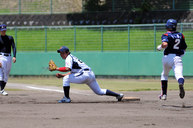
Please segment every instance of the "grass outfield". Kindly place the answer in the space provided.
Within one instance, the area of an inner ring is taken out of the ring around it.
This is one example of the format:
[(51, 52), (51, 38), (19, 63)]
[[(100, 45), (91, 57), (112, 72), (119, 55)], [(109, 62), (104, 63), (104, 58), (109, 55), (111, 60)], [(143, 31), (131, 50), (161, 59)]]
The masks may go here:
[[(105, 88), (110, 89), (116, 91), (145, 91), (160, 90), (160, 80), (158, 79), (97, 79), (97, 81), (99, 84), (101, 88)], [(51, 77), (10, 77), (8, 83), (16, 83), (33, 84), (45, 86), (57, 86), (62, 88), (62, 79), (59, 79), (55, 77), (49, 76)], [(172, 78), (170, 78), (168, 83), (169, 83), (168, 89), (171, 90), (178, 90), (178, 84), (176, 80)], [(71, 88), (87, 90), (90, 88), (87, 85), (83, 84), (71, 84)], [(185, 79), (185, 90), (193, 90), (193, 85), (192, 87), (193, 79)]]
[[(73, 28), (53, 29), (48, 29), (46, 35), (45, 34), (45, 30), (43, 29), (18, 29), (17, 32), (17, 36), (15, 36), (15, 31), (13, 30), (8, 30), (6, 34), (11, 35), (15, 38), (15, 42), (17, 42), (17, 51), (45, 51), (45, 49), (48, 51), (54, 51), (60, 47), (60, 46), (65, 45), (71, 49), (71, 51), (75, 51), (75, 44), (76, 46), (76, 51), (101, 51), (102, 48), (104, 52), (105, 51), (128, 51), (128, 47), (130, 51), (154, 51), (155, 47), (154, 48), (154, 43), (156, 40), (156, 45), (160, 44), (161, 42), (161, 35), (166, 32), (165, 29), (161, 30), (157, 30), (155, 35), (154, 34), (153, 28), (149, 28), (153, 30), (145, 30), (137, 28), (131, 28), (129, 37), (130, 39), (130, 44), (128, 45), (128, 31), (126, 27), (124, 28), (104, 28), (104, 30), (102, 38), (101, 37), (101, 33), (100, 28), (77, 28), (75, 33)], [(193, 32), (192, 30), (187, 30), (183, 32), (186, 38), (186, 41), (188, 46), (188, 50), (192, 50), (193, 48), (193, 43), (192, 45), (193, 40), (192, 36)], [(154, 36), (157, 38), (154, 40)], [(76, 45), (75, 43), (74, 39), (75, 40), (76, 40)], [(103, 40), (102, 43), (101, 45), (101, 40)], [(76, 39), (74, 37), (76, 34)], [(45, 41), (45, 37), (47, 37), (46, 39)]]

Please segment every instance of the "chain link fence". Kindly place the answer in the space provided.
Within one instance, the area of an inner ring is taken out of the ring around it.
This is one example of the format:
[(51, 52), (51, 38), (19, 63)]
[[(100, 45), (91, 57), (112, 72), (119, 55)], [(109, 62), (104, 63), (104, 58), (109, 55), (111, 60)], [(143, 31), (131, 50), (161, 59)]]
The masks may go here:
[[(75, 52), (78, 51), (93, 51), (106, 52), (113, 51), (122, 52), (145, 51), (156, 51), (156, 46), (161, 43), (161, 35), (166, 32), (165, 28), (165, 24), (144, 24), (140, 25), (112, 25), (90, 26), (54, 26), (32, 27), (8, 27), (7, 34), (13, 36), (17, 47), (17, 51), (21, 52), (24, 51), (40, 51), (44, 52), (51, 51), (55, 51), (59, 48), (64, 45), (70, 48), (70, 50)], [(193, 33), (192, 29), (193, 27), (193, 23), (178, 23), (178, 31), (182, 32), (185, 36), (188, 47), (188, 51), (193, 51)]]
[[(92, 11), (96, 12), (103, 11), (108, 12), (139, 11), (146, 11), (150, 10), (157, 11), (167, 11), (188, 10), (193, 10), (193, 0), (167, 0), (169, 1), (163, 0), (155, 0), (157, 1), (148, 0), (101, 0), (0, 0), (0, 14), (50, 14), (65, 13), (63, 14), (72, 13), (79, 13), (87, 11), (88, 12)], [(90, 6), (88, 2), (89, 2), (90, 1)]]

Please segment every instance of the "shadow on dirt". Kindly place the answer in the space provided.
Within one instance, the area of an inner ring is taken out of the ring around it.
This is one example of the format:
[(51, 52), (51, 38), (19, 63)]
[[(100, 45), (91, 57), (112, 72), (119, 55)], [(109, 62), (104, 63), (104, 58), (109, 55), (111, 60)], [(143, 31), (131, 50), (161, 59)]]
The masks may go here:
[(164, 107), (177, 108), (193, 108), (193, 106), (188, 106), (181, 104), (183, 105), (161, 105)]

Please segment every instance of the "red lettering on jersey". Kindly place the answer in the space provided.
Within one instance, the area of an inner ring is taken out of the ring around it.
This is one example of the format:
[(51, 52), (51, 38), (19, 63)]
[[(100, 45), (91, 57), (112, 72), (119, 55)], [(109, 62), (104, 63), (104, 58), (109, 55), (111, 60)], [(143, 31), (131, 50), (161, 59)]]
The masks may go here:
[(166, 34), (163, 35), (168, 36), (167, 32)]
[(184, 35), (182, 34), (183, 39), (185, 39)]

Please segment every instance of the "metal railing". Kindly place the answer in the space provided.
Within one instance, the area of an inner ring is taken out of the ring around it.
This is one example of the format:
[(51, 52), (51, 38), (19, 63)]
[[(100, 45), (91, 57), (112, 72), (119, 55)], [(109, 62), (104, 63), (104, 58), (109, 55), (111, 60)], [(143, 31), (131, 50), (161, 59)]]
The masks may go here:
[[(46, 51), (44, 52), (50, 51), (54, 51), (64, 45), (70, 48), (73, 52), (80, 51), (97, 51), (101, 52), (110, 51), (124, 52), (141, 51), (156, 51), (156, 46), (161, 43), (161, 35), (166, 32), (165, 28), (165, 24), (143, 24), (139, 25), (106, 25), (92, 26), (94, 25), (86, 26), (45, 26), (37, 27), (39, 26), (33, 27), (8, 27), (7, 34), (13, 36), (17, 47), (17, 51)], [(193, 49), (193, 33), (192, 29), (193, 27), (193, 23), (178, 23), (178, 31), (183, 32), (188, 46), (187, 50), (192, 51)]]

